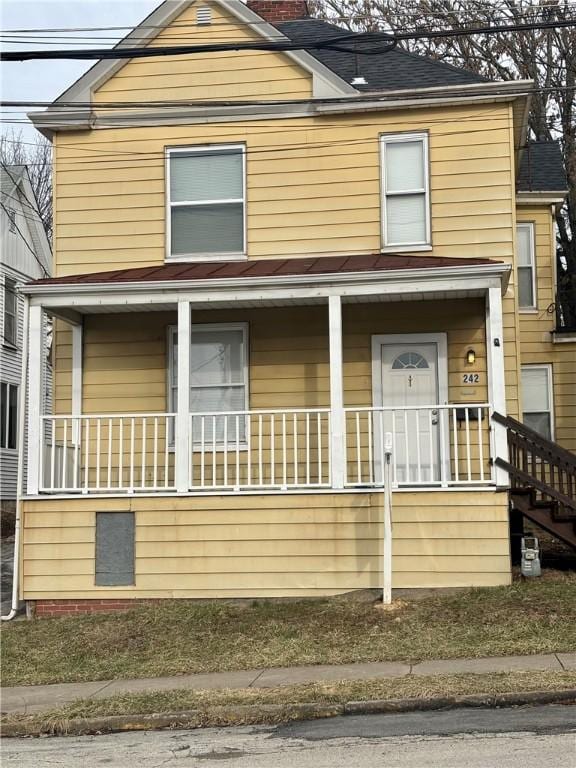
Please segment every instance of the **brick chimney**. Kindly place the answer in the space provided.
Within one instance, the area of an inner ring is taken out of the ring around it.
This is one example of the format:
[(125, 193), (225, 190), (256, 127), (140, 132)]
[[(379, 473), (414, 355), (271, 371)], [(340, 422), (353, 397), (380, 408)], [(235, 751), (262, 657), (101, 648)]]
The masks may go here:
[(248, 0), (247, 4), (248, 8), (259, 15), (269, 23), (274, 24), (299, 19), (308, 16), (307, 0)]

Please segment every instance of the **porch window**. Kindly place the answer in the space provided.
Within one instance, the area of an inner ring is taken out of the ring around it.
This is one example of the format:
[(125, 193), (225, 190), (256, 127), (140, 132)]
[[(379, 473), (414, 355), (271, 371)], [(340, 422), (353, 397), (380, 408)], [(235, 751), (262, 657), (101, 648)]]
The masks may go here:
[(5, 343), (15, 346), (17, 339), (17, 306), (16, 285), (14, 281), (5, 277), (4, 288), (4, 300), (3, 323), (3, 339)]
[(553, 422), (552, 415), (553, 411), (552, 398), (552, 365), (528, 365), (521, 368), (523, 414), (523, 420), (526, 425), (548, 439), (553, 439)]
[[(190, 371), (190, 413), (222, 414), (248, 410), (248, 390), (247, 323), (224, 324), (193, 325), (191, 332)], [(226, 439), (231, 442), (236, 442), (236, 418), (223, 416), (204, 418), (204, 440), (211, 443), (215, 439), (220, 444)], [(177, 354), (178, 344), (176, 328), (170, 328), (170, 411), (177, 412)], [(246, 420), (241, 417), (238, 421), (239, 441), (246, 442)], [(193, 424), (193, 437), (196, 443), (201, 439), (201, 421), (198, 417)]]
[(534, 231), (533, 223), (521, 223), (517, 225), (517, 240), (518, 258), (517, 262), (519, 307), (522, 309), (535, 309), (537, 306)]
[(227, 259), (245, 256), (245, 149), (242, 144), (196, 148), (169, 149), (167, 154), (168, 240), (168, 258), (178, 260)]
[(381, 137), (382, 186), (383, 190), (382, 210), (383, 244), (384, 248), (411, 247), (429, 247), (431, 242), (430, 229), (428, 156), (428, 138), (426, 133), (385, 135)]
[(16, 449), (17, 417), (18, 387), (15, 385), (2, 382), (0, 385), (0, 448), (13, 450)]

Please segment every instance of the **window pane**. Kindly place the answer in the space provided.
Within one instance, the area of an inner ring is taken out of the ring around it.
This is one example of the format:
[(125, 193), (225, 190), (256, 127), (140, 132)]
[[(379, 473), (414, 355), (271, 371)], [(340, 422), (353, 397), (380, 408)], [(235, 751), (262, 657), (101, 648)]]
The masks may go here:
[(523, 367), (521, 372), (522, 392), (522, 399), (524, 412), (541, 412), (550, 410), (550, 399), (548, 375), (547, 369), (541, 368)]
[(171, 251), (172, 255), (182, 255), (192, 253), (242, 253), (244, 249), (244, 237), (243, 204), (219, 204), (172, 208)]
[(10, 386), (9, 389), (8, 418), (8, 434), (7, 447), (14, 450), (16, 447), (17, 413), (17, 393), (18, 391), (16, 386)]
[[(238, 411), (245, 410), (245, 387), (207, 387), (205, 388), (191, 390), (191, 412)], [(220, 443), (224, 437), (224, 431), (226, 427), (228, 441), (236, 442), (236, 418), (232, 416), (226, 417), (215, 416), (204, 418), (204, 433), (205, 441), (212, 441), (214, 430), (216, 431), (216, 441)], [(198, 443), (201, 439), (201, 419), (197, 417), (193, 421), (193, 440)], [(245, 438), (246, 421), (244, 417), (238, 417), (238, 424), (239, 440), (244, 442)]]
[(424, 159), (424, 149), (422, 139), (417, 141), (395, 142), (387, 142), (385, 154), (386, 170), (386, 192), (417, 190), (424, 189), (425, 182)]
[(16, 310), (16, 298), (15, 287), (12, 281), (6, 281), (5, 292), (5, 311), (15, 316)]
[(207, 331), (193, 332), (191, 350), (191, 385), (209, 386), (221, 384), (244, 383), (243, 338), (243, 332), (239, 330), (219, 330), (217, 331)]
[(243, 199), (242, 156), (241, 149), (226, 151), (215, 150), (204, 152), (179, 153), (170, 155), (170, 190), (171, 202), (234, 199)]
[(4, 339), (9, 342), (15, 345), (16, 337), (16, 327), (15, 320), (14, 316), (9, 314), (5, 314), (4, 319)]
[(534, 307), (533, 276), (531, 267), (518, 267), (518, 291), (519, 307)]
[(400, 195), (386, 198), (386, 206), (387, 244), (409, 244), (426, 242), (426, 226), (425, 195), (420, 193), (415, 195)]
[(517, 226), (517, 233), (518, 264), (518, 266), (531, 266), (533, 262), (531, 247), (531, 226)]
[(526, 425), (527, 426), (540, 434), (547, 439), (551, 439), (551, 434), (550, 413), (524, 413), (523, 420)]

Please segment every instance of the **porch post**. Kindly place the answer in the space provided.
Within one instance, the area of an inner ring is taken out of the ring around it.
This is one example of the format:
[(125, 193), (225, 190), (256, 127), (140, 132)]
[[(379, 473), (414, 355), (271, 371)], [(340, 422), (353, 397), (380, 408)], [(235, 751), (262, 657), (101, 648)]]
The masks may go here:
[(331, 472), (332, 487), (336, 489), (344, 488), (345, 480), (345, 420), (343, 407), (343, 366), (342, 343), (342, 312), (340, 296), (329, 296), (329, 332), (330, 386), (331, 428)]
[[(73, 417), (78, 417), (82, 415), (82, 384), (83, 372), (82, 368), (83, 364), (83, 326), (80, 324), (72, 324), (72, 408), (71, 412)], [(78, 443), (80, 438), (80, 419), (73, 419), (73, 430), (72, 432), (74, 445)]]
[[(487, 371), (489, 400), (494, 411), (506, 416), (506, 403), (503, 336), (502, 295), (500, 286), (488, 288), (486, 299), (486, 334), (487, 356)], [(503, 426), (493, 421), (490, 426), (492, 433), (492, 459), (498, 458), (508, 461), (507, 429)], [(509, 480), (507, 472), (493, 464), (492, 469), (492, 477), (497, 486), (504, 487), (508, 486)]]
[(177, 370), (178, 380), (177, 399), (178, 403), (175, 426), (175, 483), (177, 492), (186, 494), (189, 490), (190, 445), (190, 348), (191, 324), (191, 306), (189, 301), (181, 299), (178, 303), (177, 351)]
[[(44, 354), (43, 310), (41, 306), (33, 305), (29, 307), (28, 338), (28, 415), (27, 438), (27, 495), (38, 495), (41, 483), (41, 465), (44, 440), (42, 425), (42, 421)], [(26, 382), (22, 382), (22, 386), (26, 386)]]

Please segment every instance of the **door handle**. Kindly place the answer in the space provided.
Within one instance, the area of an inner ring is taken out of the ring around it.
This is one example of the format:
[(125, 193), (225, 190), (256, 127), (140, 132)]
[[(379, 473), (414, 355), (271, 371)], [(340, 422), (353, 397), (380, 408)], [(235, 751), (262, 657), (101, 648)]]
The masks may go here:
[(431, 425), (436, 425), (438, 424), (438, 420), (437, 418), (433, 418), (431, 423), (433, 424)]

